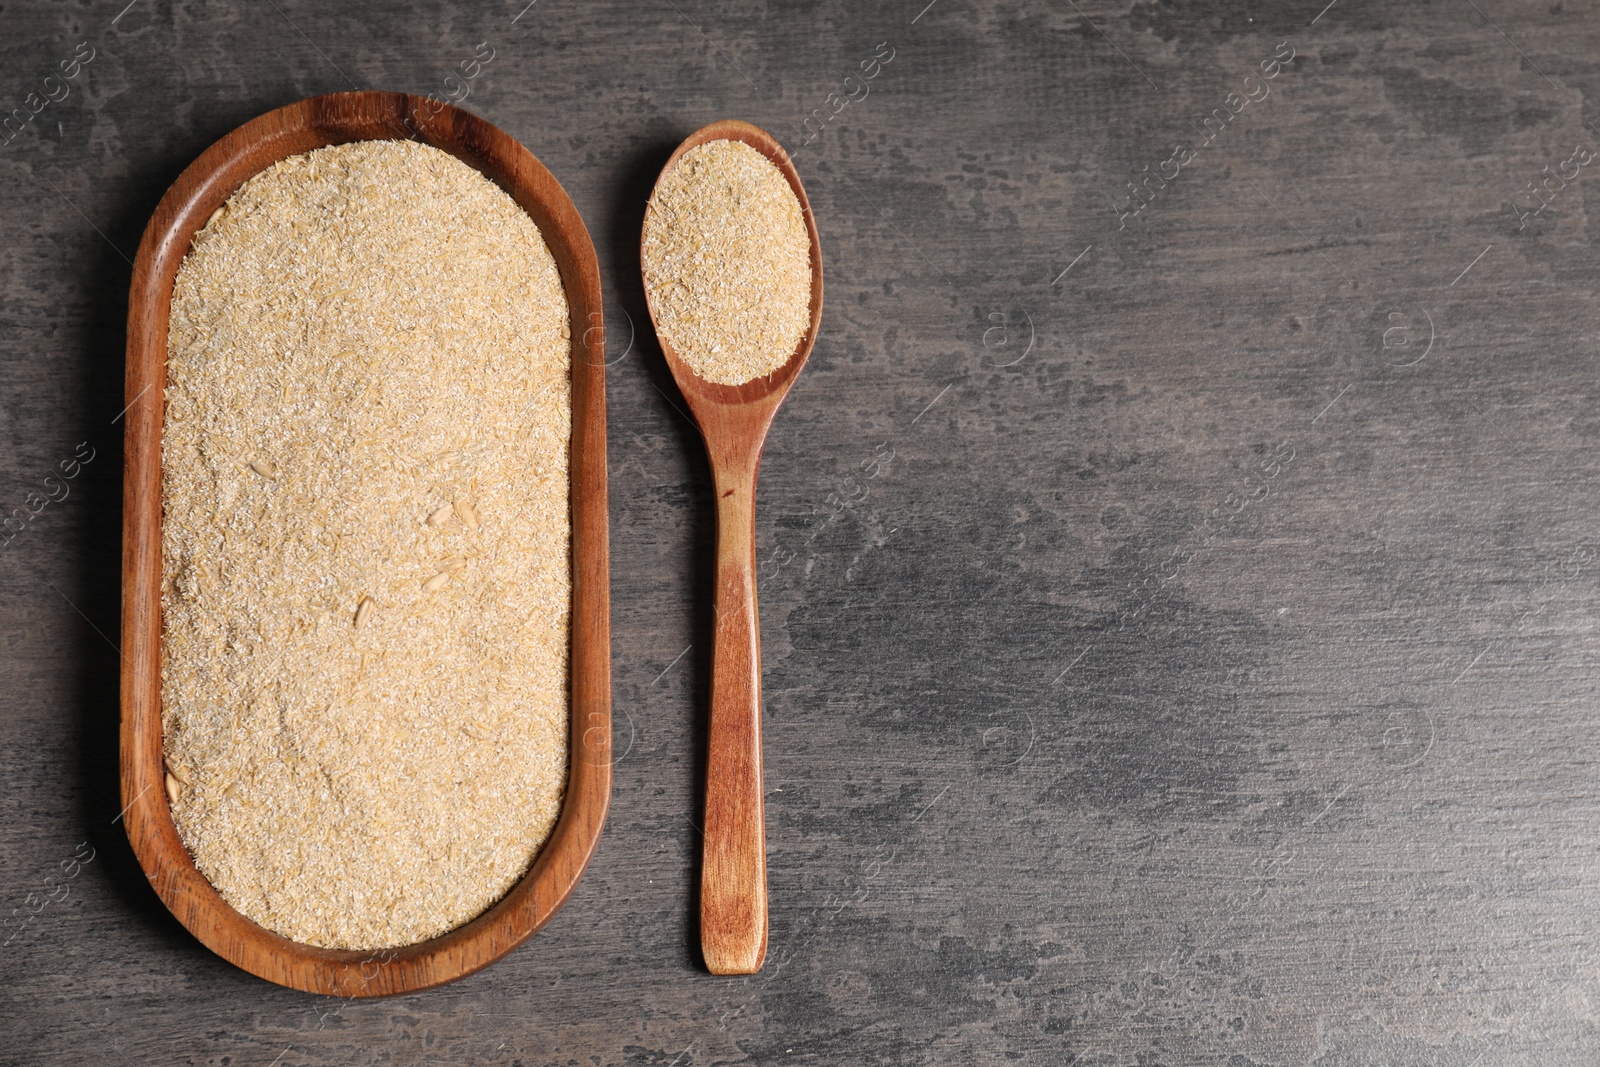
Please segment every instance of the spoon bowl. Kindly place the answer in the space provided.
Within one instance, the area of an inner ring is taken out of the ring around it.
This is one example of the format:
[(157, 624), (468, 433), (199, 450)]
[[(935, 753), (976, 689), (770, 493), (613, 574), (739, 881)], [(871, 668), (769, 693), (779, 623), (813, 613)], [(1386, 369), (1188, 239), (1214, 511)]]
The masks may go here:
[(761, 742), (760, 643), (756, 590), (754, 498), (759, 459), (774, 415), (809, 356), (818, 333), (823, 303), (823, 278), (820, 245), (808, 198), (788, 154), (771, 134), (746, 122), (726, 119), (701, 128), (684, 141), (667, 161), (656, 184), (657, 189), (689, 150), (711, 141), (734, 140), (754, 148), (777, 167), (798, 199), (809, 238), (811, 274), (808, 327), (786, 362), (773, 372), (738, 385), (715, 384), (696, 374), (663, 335), (648, 280), (644, 288), (667, 364), (703, 435), (711, 466), (717, 501), (717, 560), (700, 917), (702, 950), (707, 968), (714, 974), (751, 974), (759, 970), (765, 957), (768, 933)]
[[(769, 405), (768, 422), (807, 360), (819, 329), (823, 303), (823, 277), (820, 243), (809, 201), (792, 161), (778, 140), (760, 127), (738, 120), (721, 120), (700, 128), (683, 141), (667, 160), (656, 182), (657, 188), (689, 150), (717, 140), (736, 140), (755, 149), (775, 165), (799, 200), (809, 239), (812, 276), (807, 330), (786, 363), (770, 374), (739, 385), (722, 385), (702, 378), (681, 358), (670, 341), (661, 335), (647, 283), (645, 287), (653, 323), (670, 371), (711, 445), (705, 417), (732, 408), (746, 409)], [(755, 441), (758, 454), (762, 440)]]

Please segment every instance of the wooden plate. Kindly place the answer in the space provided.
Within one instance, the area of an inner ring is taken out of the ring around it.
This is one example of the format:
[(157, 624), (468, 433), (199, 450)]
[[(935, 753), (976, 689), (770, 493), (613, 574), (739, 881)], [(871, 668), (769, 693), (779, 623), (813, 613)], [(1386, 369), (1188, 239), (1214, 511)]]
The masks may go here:
[[(517, 141), (484, 120), (448, 105), (400, 93), (351, 92), (313, 98), (268, 113), (231, 132), (192, 163), (165, 194), (144, 234), (133, 273), (129, 304), (125, 445), (121, 719), (122, 798), (128, 837), (152, 885), (170, 910), (201, 942), (237, 966), (268, 980), (303, 991), (351, 997), (391, 995), (424, 989), (467, 975), (494, 961), (539, 930), (571, 893), (596, 847), (609, 802), (611, 761), (604, 317), (598, 266), (591, 239), (571, 200), (553, 176)], [(280, 159), (328, 145), (372, 139), (412, 139), (443, 149), (492, 178), (535, 220), (556, 262), (569, 300), (572, 361), (571, 516), (572, 571), (569, 775), (562, 809), (552, 834), (528, 872), (507, 896), (478, 918), (442, 936), (410, 946), (378, 951), (331, 950), (294, 942), (255, 924), (228, 905), (195, 866), (175, 827), (164, 787), (160, 685), (161, 631), (161, 445), (169, 310), (175, 276), (196, 232), (243, 182)]]

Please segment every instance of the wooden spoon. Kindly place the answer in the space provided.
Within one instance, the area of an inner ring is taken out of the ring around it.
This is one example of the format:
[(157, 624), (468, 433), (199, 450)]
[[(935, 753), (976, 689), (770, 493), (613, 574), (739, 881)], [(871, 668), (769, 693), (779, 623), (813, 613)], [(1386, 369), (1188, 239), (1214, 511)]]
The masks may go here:
[[(777, 140), (759, 127), (727, 119), (708, 125), (687, 138), (665, 163), (657, 188), (687, 151), (712, 140), (737, 140), (755, 149), (776, 165), (798, 197), (809, 236), (812, 273), (809, 327), (791, 356), (776, 372), (737, 386), (715, 384), (700, 377), (678, 356), (669, 340), (657, 331), (667, 363), (700, 428), (709, 454), (717, 502), (717, 569), (701, 895), (701, 939), (705, 963), (713, 974), (750, 974), (760, 970), (766, 951), (768, 929), (762, 767), (759, 631), (755, 562), (754, 494), (760, 455), (774, 414), (807, 359), (817, 335), (823, 303), (823, 278), (819, 241), (809, 202), (790, 158)], [(646, 282), (653, 323), (657, 312)]]

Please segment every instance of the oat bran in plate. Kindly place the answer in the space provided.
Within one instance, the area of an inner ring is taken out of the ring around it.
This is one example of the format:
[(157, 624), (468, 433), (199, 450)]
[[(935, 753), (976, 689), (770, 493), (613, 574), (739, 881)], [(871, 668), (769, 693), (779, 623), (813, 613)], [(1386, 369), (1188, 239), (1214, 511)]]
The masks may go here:
[(570, 338), (567, 303), (555, 262), (531, 218), (491, 180), (443, 151), (408, 141), (357, 141), (287, 158), (247, 181), (197, 236), (173, 286), (163, 441), (162, 727), (174, 821), (197, 866), (229, 904), (260, 925), (307, 945), (365, 950), (413, 943), (458, 927), (495, 903), (526, 871), (559, 815), (568, 762)]

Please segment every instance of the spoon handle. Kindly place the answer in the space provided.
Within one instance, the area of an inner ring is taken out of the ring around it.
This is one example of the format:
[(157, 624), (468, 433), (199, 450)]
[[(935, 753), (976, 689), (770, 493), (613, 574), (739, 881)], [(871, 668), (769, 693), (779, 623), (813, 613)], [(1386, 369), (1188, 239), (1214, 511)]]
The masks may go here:
[(712, 676), (700, 914), (702, 950), (707, 967), (713, 974), (750, 974), (759, 971), (766, 953), (768, 929), (761, 738), (760, 645), (755, 566), (754, 523), (755, 456), (747, 461), (717, 464), (714, 479), (717, 497), (717, 559)]

